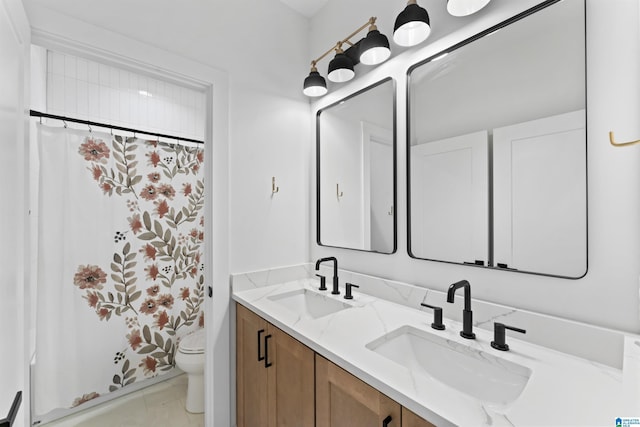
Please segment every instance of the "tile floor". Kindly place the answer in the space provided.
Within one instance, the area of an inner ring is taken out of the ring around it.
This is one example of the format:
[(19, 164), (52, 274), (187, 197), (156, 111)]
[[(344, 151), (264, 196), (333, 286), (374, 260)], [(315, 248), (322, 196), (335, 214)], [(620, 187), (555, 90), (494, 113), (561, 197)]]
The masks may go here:
[(204, 426), (204, 414), (192, 414), (185, 411), (185, 403), (187, 384), (187, 378), (184, 374), (154, 385), (81, 412), (44, 425), (48, 427), (73, 427), (77, 426), (88, 427), (184, 427)]

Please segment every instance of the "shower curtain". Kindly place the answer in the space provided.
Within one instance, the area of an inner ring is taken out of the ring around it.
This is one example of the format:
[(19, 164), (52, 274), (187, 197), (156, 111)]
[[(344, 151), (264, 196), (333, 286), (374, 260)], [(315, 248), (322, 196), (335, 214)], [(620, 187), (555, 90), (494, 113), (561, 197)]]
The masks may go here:
[(56, 408), (68, 408), (149, 378), (165, 374), (176, 366), (174, 360), (177, 343), (185, 334), (203, 325), (202, 309), (204, 290), (203, 262), (204, 194), (203, 149), (117, 135), (38, 125), (37, 142), (39, 152), (37, 282), (36, 358), (34, 370), (34, 414), (43, 415)]

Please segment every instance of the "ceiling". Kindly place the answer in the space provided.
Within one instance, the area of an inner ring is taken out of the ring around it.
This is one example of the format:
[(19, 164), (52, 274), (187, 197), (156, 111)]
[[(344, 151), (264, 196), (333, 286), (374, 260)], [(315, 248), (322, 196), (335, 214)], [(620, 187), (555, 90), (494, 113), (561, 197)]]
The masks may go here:
[[(44, 37), (55, 35), (67, 40), (75, 40), (99, 53), (104, 51), (117, 57), (125, 50), (123, 44), (130, 40), (149, 45), (161, 51), (171, 52), (187, 59), (227, 73), (236, 81), (245, 81), (245, 88), (251, 87), (296, 97), (300, 96), (301, 81), (291, 81), (308, 71), (308, 46), (309, 18), (294, 10), (282, 0), (259, 0), (250, 2), (250, 7), (244, 2), (224, 0), (82, 0), (22, 0), (32, 28)], [(311, 1), (318, 5), (327, 0), (287, 0), (306, 13), (312, 13)], [(265, 25), (275, 21), (278, 25)]]
[(313, 17), (327, 2), (329, 0), (279, 0), (284, 4), (294, 10), (306, 17), (309, 18)]

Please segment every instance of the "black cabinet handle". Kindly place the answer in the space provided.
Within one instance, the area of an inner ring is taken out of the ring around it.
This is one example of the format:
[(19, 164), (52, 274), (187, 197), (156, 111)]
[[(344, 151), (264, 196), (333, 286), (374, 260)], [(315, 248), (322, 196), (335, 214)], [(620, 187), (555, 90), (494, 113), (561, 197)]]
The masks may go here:
[(265, 368), (272, 366), (272, 362), (271, 364), (268, 360), (269, 349), (268, 351), (268, 345), (269, 339), (273, 336), (270, 334), (265, 336), (265, 341), (264, 339), (265, 345), (265, 354), (264, 358), (265, 362)]
[(384, 419), (382, 423), (382, 427), (388, 427), (390, 424), (392, 420), (392, 417), (389, 415)]
[(265, 358), (262, 354), (261, 348), (262, 346), (262, 341), (261, 336), (265, 331), (266, 330), (262, 329), (257, 332), (257, 337), (258, 343), (257, 347), (258, 349), (258, 361), (261, 361), (265, 359)]

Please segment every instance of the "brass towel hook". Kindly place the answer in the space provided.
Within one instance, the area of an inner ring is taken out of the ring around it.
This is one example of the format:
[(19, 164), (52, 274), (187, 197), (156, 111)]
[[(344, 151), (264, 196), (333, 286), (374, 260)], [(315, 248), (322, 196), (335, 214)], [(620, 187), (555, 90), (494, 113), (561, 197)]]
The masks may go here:
[(280, 187), (276, 186), (275, 179), (276, 181), (275, 177), (276, 176), (272, 177), (272, 195), (279, 192), (279, 188)]
[(638, 140), (627, 142), (619, 143), (615, 142), (614, 137), (614, 133), (615, 132), (611, 131), (609, 133), (609, 137), (611, 145), (618, 147), (628, 146), (638, 144), (640, 143), (640, 140)]
[(341, 199), (339, 198), (343, 197), (343, 191), (342, 193), (339, 189), (339, 185), (337, 182), (336, 187), (336, 194), (338, 199)]

